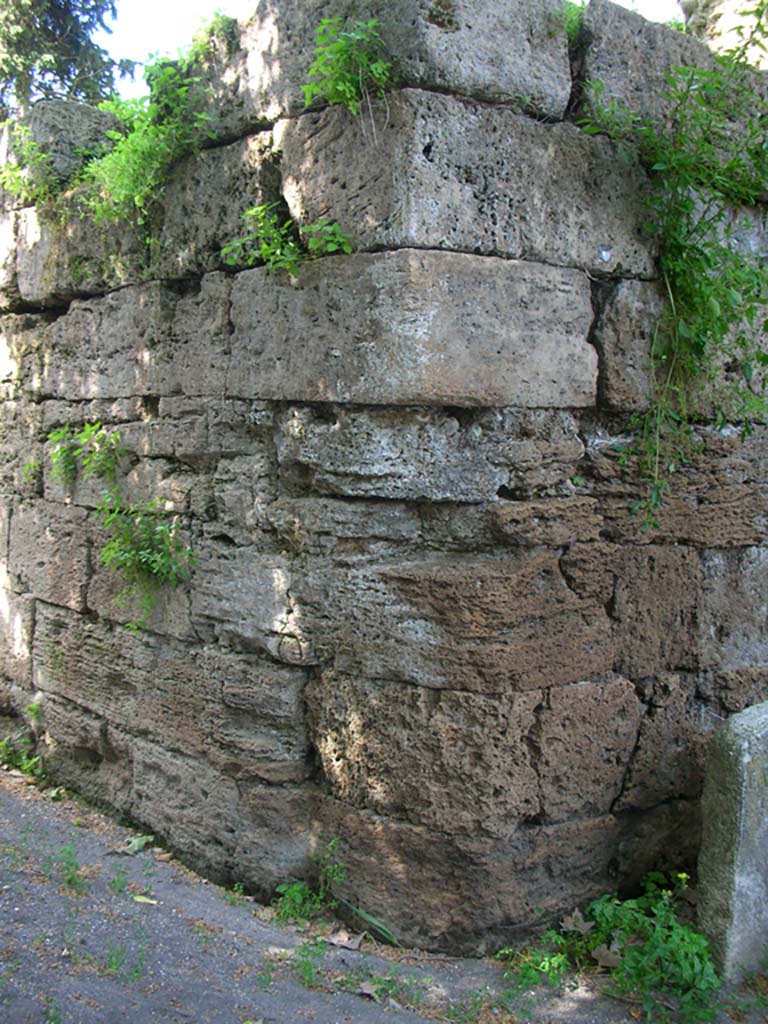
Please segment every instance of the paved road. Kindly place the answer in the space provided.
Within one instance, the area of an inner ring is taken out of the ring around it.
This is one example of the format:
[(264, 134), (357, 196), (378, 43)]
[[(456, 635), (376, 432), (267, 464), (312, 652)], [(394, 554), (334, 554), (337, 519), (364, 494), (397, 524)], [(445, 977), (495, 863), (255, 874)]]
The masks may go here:
[[(118, 854), (137, 834), (73, 800), (54, 802), (13, 773), (0, 772), (0, 1024), (151, 1024), (343, 1024), (411, 1024), (426, 1020), (473, 1024), (524, 1024), (626, 1024), (637, 1019), (638, 1008), (603, 998), (585, 984), (558, 995), (544, 993), (522, 998), (512, 1013), (485, 1005), (485, 992), (504, 989), (500, 966), (490, 961), (436, 959), (386, 951), (367, 940), (359, 952), (335, 946), (316, 947), (308, 933), (265, 920), (262, 908), (206, 882), (152, 846), (132, 856)], [(757, 1024), (765, 1012), (741, 1018)]]

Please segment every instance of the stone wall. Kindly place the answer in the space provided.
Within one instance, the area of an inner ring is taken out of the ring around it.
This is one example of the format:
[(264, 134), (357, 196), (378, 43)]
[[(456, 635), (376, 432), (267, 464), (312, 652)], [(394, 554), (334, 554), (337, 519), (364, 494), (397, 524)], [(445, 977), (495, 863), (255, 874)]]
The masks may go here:
[[(399, 66), (400, 87), (357, 119), (338, 109), (304, 112), (300, 90), (320, 17), (353, 9), (345, 0), (261, 0), (251, 18), (203, 66), (216, 139), (175, 167), (155, 234), (162, 244), (151, 260), (129, 229), (47, 221), (40, 211), (6, 202), (1, 227), (2, 361), (0, 699), (7, 714), (41, 698), (48, 768), (58, 780), (129, 815), (217, 879), (239, 880), (266, 899), (280, 881), (308, 875), (311, 852), (337, 835), (349, 875), (341, 893), (385, 922), (404, 941), (457, 950), (493, 949), (605, 890), (632, 885), (654, 865), (685, 866), (697, 852), (702, 741), (720, 718), (768, 697), (766, 427), (742, 443), (736, 431), (710, 432), (707, 455), (680, 474), (658, 530), (646, 532), (632, 510), (641, 486), (612, 451), (628, 415), (648, 401), (648, 340), (661, 303), (652, 248), (642, 234), (641, 172), (604, 138), (584, 136), (567, 118), (575, 81), (600, 77), (609, 92), (660, 118), (663, 74), (669, 64), (710, 60), (702, 45), (600, 0), (586, 10), (587, 46), (570, 60), (559, 0), (391, 0), (353, 5), (356, 16), (377, 16)], [(121, 431), (128, 492), (136, 499), (157, 496), (178, 514), (199, 560), (190, 584), (165, 594), (139, 636), (114, 600), (120, 583), (99, 563), (98, 482), (79, 480), (68, 489), (50, 476), (49, 429), (96, 420)], [(306, 263), (297, 275), (225, 268), (219, 254), (248, 206), (281, 197), (300, 224), (328, 215), (353, 235), (357, 253)], [(750, 211), (756, 237), (763, 238), (763, 211)], [(36, 458), (43, 474), (23, 471)]]

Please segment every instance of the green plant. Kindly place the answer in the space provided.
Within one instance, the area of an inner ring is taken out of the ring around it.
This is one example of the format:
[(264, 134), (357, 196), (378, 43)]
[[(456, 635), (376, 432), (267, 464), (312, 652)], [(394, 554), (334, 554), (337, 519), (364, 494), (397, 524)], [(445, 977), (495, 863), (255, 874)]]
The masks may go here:
[(61, 180), (55, 172), (49, 155), (42, 150), (28, 127), (22, 124), (14, 124), (10, 129), (10, 145), (13, 155), (13, 160), (0, 165), (0, 187), (23, 205), (51, 202), (61, 189)]
[(246, 234), (231, 240), (222, 248), (222, 259), (229, 265), (253, 266), (260, 261), (269, 271), (286, 270), (293, 275), (304, 255), (300, 246), (293, 222), (289, 219), (282, 221), (277, 212), (278, 203), (267, 203), (248, 209), (242, 216), (247, 228)]
[(175, 587), (188, 580), (195, 565), (194, 553), (178, 536), (175, 518), (166, 514), (159, 498), (130, 504), (116, 482), (120, 459), (124, 454), (118, 430), (108, 430), (96, 421), (74, 432), (67, 426), (51, 431), (48, 439), (56, 446), (51, 449), (52, 475), (66, 484), (72, 483), (80, 472), (84, 480), (93, 477), (108, 483), (96, 510), (102, 526), (109, 536), (99, 553), (102, 563), (122, 576), (125, 584), (117, 599), (119, 607), (137, 606), (141, 613), (139, 620), (128, 625), (135, 630), (145, 623), (156, 603), (161, 589), (166, 586)]
[(587, 966), (592, 959), (610, 968), (612, 990), (617, 996), (639, 996), (648, 1024), (654, 1024), (675, 1018), (686, 1024), (712, 1019), (716, 1014), (712, 997), (721, 985), (711, 960), (706, 939), (679, 920), (676, 911), (679, 894), (685, 888), (687, 877), (683, 874), (668, 876), (656, 871), (645, 878), (643, 895), (623, 901), (607, 894), (590, 904), (584, 916), (575, 913), (562, 932), (550, 930), (543, 935), (539, 945), (521, 950), (505, 949), (498, 954), (509, 965), (504, 977), (517, 989), (527, 988), (540, 982), (557, 983), (575, 966)]
[(304, 941), (297, 949), (295, 955), (295, 967), (299, 980), (305, 987), (309, 988), (317, 984), (318, 972), (318, 963), (324, 958), (328, 943), (321, 939), (313, 939)]
[(24, 484), (39, 484), (41, 478), (42, 462), (38, 459), (31, 459), (26, 462), (22, 468), (22, 480)]
[(331, 892), (334, 883), (343, 881), (346, 877), (346, 866), (336, 858), (340, 839), (336, 836), (323, 849), (316, 853), (311, 858), (317, 867), (317, 881), (314, 889), (304, 882), (298, 882), (279, 885), (276, 890), (279, 895), (276, 905), (276, 918), (282, 923), (301, 923), (319, 916), (325, 912), (338, 906)]
[(653, 390), (648, 409), (633, 418), (634, 442), (621, 455), (622, 462), (636, 462), (648, 489), (634, 509), (643, 512), (645, 526), (658, 526), (658, 510), (670, 489), (672, 476), (703, 447), (695, 428), (711, 405), (718, 427), (737, 421), (748, 435), (753, 419), (768, 412), (760, 376), (768, 367), (762, 336), (765, 325), (763, 305), (768, 299), (768, 276), (762, 258), (742, 242), (743, 218), (734, 215), (734, 207), (756, 205), (764, 191), (768, 164), (768, 151), (764, 144), (764, 120), (768, 112), (753, 70), (744, 62), (746, 52), (763, 31), (766, 6), (758, 4), (756, 28), (728, 58), (716, 58), (714, 70), (693, 67), (675, 68), (668, 74), (666, 96), (669, 111), (662, 124), (637, 115), (619, 102), (606, 100), (601, 83), (591, 83), (592, 115), (581, 126), (588, 133), (606, 133), (637, 157), (649, 176), (647, 231), (657, 244), (659, 273), (668, 304), (657, 324), (652, 342)]
[(128, 881), (126, 872), (121, 868), (119, 868), (109, 882), (109, 887), (112, 893), (117, 896), (121, 896), (124, 895), (127, 889)]
[(107, 957), (105, 969), (107, 974), (116, 975), (121, 971), (127, 960), (128, 954), (127, 948), (123, 945), (109, 942), (107, 952)]
[(316, 32), (315, 58), (308, 72), (309, 81), (302, 87), (306, 104), (310, 105), (314, 98), (321, 97), (331, 104), (342, 104), (354, 115), (358, 114), (362, 100), (370, 103), (370, 95), (383, 96), (393, 77), (392, 64), (385, 57), (384, 45), (378, 31), (379, 21), (374, 18), (366, 22), (356, 21), (351, 28), (345, 30), (343, 20), (337, 17), (322, 20)]
[(16, 769), (33, 778), (39, 783), (44, 782), (46, 775), (40, 755), (34, 755), (35, 743), (26, 726), (25, 726), (0, 741), (0, 764), (9, 768)]
[(88, 892), (88, 883), (81, 873), (82, 869), (77, 859), (75, 844), (64, 844), (53, 862), (61, 875), (64, 885), (73, 892), (81, 894)]
[(108, 152), (88, 163), (80, 177), (86, 189), (79, 199), (89, 214), (98, 222), (129, 220), (141, 227), (146, 225), (165, 186), (171, 164), (186, 154), (197, 151), (208, 132), (209, 115), (200, 109), (201, 96), (195, 88), (200, 79), (190, 72), (190, 58), (177, 61), (161, 60), (147, 66), (144, 75), (150, 87), (150, 97), (136, 100), (108, 100), (100, 108), (115, 115), (121, 123), (121, 129), (106, 133), (114, 145)]
[(243, 906), (247, 905), (247, 900), (244, 893), (244, 886), (242, 882), (235, 882), (232, 887), (231, 891), (224, 890), (223, 895), (225, 901), (228, 905), (235, 906)]
[(269, 271), (285, 270), (295, 276), (299, 264), (307, 258), (307, 253), (312, 257), (341, 253), (348, 254), (352, 252), (351, 241), (342, 231), (337, 223), (324, 218), (313, 224), (306, 225), (301, 231), (301, 235), (306, 237), (306, 253), (303, 248), (295, 226), (291, 219), (282, 219), (278, 212), (281, 205), (275, 202), (261, 205), (247, 210), (242, 216), (247, 228), (246, 234), (231, 240), (221, 250), (222, 259), (227, 265), (249, 267), (261, 262)]

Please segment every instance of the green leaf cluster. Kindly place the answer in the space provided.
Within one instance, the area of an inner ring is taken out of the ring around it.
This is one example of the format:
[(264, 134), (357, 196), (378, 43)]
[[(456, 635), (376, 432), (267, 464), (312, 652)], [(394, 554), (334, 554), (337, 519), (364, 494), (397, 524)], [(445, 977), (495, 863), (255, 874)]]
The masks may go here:
[(98, 423), (85, 424), (78, 432), (66, 426), (50, 431), (52, 475), (65, 484), (71, 484), (79, 474), (85, 479), (94, 477), (108, 482), (97, 509), (101, 524), (109, 536), (99, 553), (104, 565), (120, 574), (126, 586), (117, 599), (122, 606), (136, 604), (142, 612), (141, 619), (131, 625), (136, 629), (147, 621), (163, 587), (176, 587), (189, 579), (195, 564), (194, 552), (178, 537), (176, 519), (166, 514), (158, 498), (142, 502), (128, 502), (117, 481), (119, 461), (124, 454), (118, 430), (108, 430)]
[(332, 891), (334, 884), (346, 880), (346, 865), (337, 859), (339, 840), (336, 836), (321, 850), (311, 857), (317, 869), (317, 880), (314, 888), (303, 881), (279, 885), (276, 890), (279, 895), (276, 905), (276, 918), (281, 923), (302, 923), (317, 917), (337, 906)]
[(86, 164), (80, 180), (85, 187), (79, 201), (97, 222), (128, 220), (142, 226), (147, 223), (164, 188), (172, 164), (185, 155), (198, 151), (208, 134), (209, 116), (200, 107), (201, 96), (197, 88), (199, 77), (191, 73), (189, 61), (160, 60), (148, 66), (144, 74), (150, 86), (150, 97), (126, 101), (115, 99), (104, 102), (100, 108), (114, 114), (121, 123), (122, 129), (106, 133), (114, 145), (108, 152)]
[(279, 214), (280, 203), (267, 203), (248, 209), (242, 217), (248, 229), (245, 235), (234, 238), (222, 248), (221, 255), (225, 263), (232, 266), (253, 266), (259, 263), (271, 271), (285, 270), (294, 275), (300, 263), (310, 257), (341, 253), (348, 254), (352, 252), (351, 241), (342, 231), (337, 223), (324, 218), (303, 228), (300, 235), (306, 236), (306, 251), (301, 244), (301, 239), (291, 218), (283, 219)]
[(29, 128), (21, 124), (15, 124), (10, 127), (10, 148), (13, 158), (0, 165), (0, 187), (23, 205), (51, 203), (61, 190), (61, 181), (53, 168), (50, 158), (33, 138)]
[(0, 117), (6, 117), (26, 110), (32, 102), (41, 99), (63, 98), (97, 102), (113, 93), (115, 73), (123, 76), (132, 74), (134, 65), (131, 61), (114, 61), (105, 50), (94, 43), (91, 37), (98, 29), (107, 29), (106, 18), (116, 16), (115, 0), (4, 0), (0, 6)]
[(606, 99), (601, 83), (591, 83), (592, 115), (580, 126), (588, 133), (606, 133), (639, 160), (649, 175), (646, 231), (657, 243), (659, 275), (667, 298), (666, 309), (656, 325), (651, 354), (655, 384), (649, 409), (632, 420), (635, 439), (623, 460), (635, 460), (649, 488), (645, 497), (636, 504), (647, 526), (658, 526), (657, 511), (671, 488), (671, 478), (700, 448), (694, 429), (711, 405), (719, 425), (737, 421), (748, 434), (754, 418), (766, 414), (764, 384), (768, 358), (763, 342), (768, 283), (764, 254), (754, 252), (743, 237), (749, 227), (744, 209), (762, 200), (768, 175), (768, 150), (765, 133), (768, 104), (762, 99), (755, 71), (744, 62), (744, 53), (762, 31), (766, 8), (761, 2), (755, 29), (736, 52), (716, 60), (714, 68), (680, 67), (668, 72), (665, 99), (669, 110), (662, 124), (637, 115), (620, 102)]
[(710, 956), (707, 940), (679, 919), (680, 897), (687, 884), (687, 877), (683, 872), (669, 876), (654, 871), (645, 878), (642, 896), (622, 901), (608, 894), (591, 903), (583, 916), (577, 912), (564, 922), (563, 931), (546, 931), (539, 945), (521, 950), (503, 949), (498, 955), (508, 966), (505, 977), (518, 991), (543, 982), (554, 984), (575, 968), (601, 963), (610, 968), (611, 992), (619, 996), (639, 997), (648, 1024), (676, 1019), (686, 1024), (712, 1020), (716, 1014), (712, 998), (721, 985)]
[(355, 21), (351, 28), (345, 28), (343, 18), (336, 17), (322, 20), (316, 32), (315, 58), (308, 72), (309, 81), (302, 86), (306, 105), (310, 105), (315, 98), (320, 97), (332, 105), (341, 103), (355, 116), (359, 113), (361, 102), (369, 99), (371, 95), (382, 96), (391, 83), (393, 76), (392, 64), (386, 59), (384, 44), (378, 31), (379, 21), (375, 18), (368, 21)]

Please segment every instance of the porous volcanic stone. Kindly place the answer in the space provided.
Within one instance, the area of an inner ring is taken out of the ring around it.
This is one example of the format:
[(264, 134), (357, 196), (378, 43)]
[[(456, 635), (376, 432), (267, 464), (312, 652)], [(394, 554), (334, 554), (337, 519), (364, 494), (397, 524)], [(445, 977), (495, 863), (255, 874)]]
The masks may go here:
[(406, 247), (449, 249), (585, 268), (594, 274), (616, 273), (649, 276), (654, 273), (653, 252), (640, 232), (647, 215), (639, 199), (646, 177), (637, 167), (619, 159), (615, 147), (605, 138), (586, 136), (571, 124), (546, 125), (518, 115), (508, 108), (466, 103), (454, 97), (406, 90), (389, 99), (387, 120), (378, 127), (375, 145), (363, 119), (350, 123), (337, 108), (280, 123), (274, 135), (282, 153), (283, 190), (294, 218), (305, 224), (327, 215), (351, 234), (357, 248)]
[(405, 250), (386, 254), (325, 258), (301, 268), (297, 279), (259, 269), (236, 275), (232, 296), (232, 357), (227, 379), (228, 395), (266, 399), (405, 405), (517, 405), (525, 407), (573, 407), (593, 404), (596, 387), (596, 352), (586, 340), (592, 316), (588, 278), (575, 270), (452, 253)]

